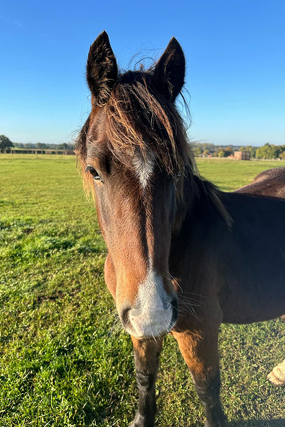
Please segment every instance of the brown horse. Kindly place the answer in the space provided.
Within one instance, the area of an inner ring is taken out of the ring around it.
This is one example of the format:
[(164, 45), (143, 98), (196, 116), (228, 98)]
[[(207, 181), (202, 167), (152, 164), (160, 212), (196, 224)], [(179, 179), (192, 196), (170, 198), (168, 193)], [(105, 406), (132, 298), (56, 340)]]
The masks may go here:
[(272, 197), (278, 197), (285, 198), (285, 167), (279, 167), (264, 171), (257, 175), (251, 183), (235, 191), (239, 193), (245, 193), (255, 195), (267, 196)]
[(226, 426), (226, 420), (219, 398), (220, 381), (218, 347), (218, 333), (221, 322), (247, 323), (275, 318), (285, 313), (285, 200), (252, 197), (242, 194), (221, 192), (211, 183), (200, 178), (190, 151), (184, 126), (175, 106), (175, 101), (184, 84), (185, 58), (179, 43), (173, 38), (155, 66), (147, 71), (130, 71), (118, 74), (117, 63), (107, 35), (104, 31), (90, 47), (87, 65), (87, 79), (91, 94), (92, 110), (78, 137), (78, 148), (85, 173), (85, 183), (94, 190), (99, 222), (108, 250), (105, 266), (105, 281), (114, 299), (123, 327), (132, 337), (139, 394), (139, 406), (131, 427), (152, 427), (154, 423), (156, 409), (155, 384), (163, 338), (170, 331), (177, 340), (190, 371), (198, 394), (204, 405), (206, 414), (206, 427)]

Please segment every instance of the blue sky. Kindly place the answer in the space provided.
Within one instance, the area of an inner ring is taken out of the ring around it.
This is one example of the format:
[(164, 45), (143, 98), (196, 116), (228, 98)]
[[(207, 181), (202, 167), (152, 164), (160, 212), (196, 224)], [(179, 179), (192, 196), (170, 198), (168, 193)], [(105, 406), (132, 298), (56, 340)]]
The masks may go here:
[(102, 30), (107, 31), (119, 64), (126, 69), (133, 55), (159, 57), (171, 37), (175, 36), (181, 44), (186, 56), (187, 66), (186, 86), (190, 94), (190, 107), (192, 118), (192, 125), (189, 132), (192, 140), (220, 144), (262, 145), (267, 142), (285, 145), (285, 0), (243, 0), (129, 1), (51, 0), (47, 2), (24, 0), (2, 0), (0, 12), (0, 134), (4, 134), (15, 142), (35, 142), (55, 143), (70, 142), (88, 115), (90, 99), (85, 79), (85, 67), (89, 46)]

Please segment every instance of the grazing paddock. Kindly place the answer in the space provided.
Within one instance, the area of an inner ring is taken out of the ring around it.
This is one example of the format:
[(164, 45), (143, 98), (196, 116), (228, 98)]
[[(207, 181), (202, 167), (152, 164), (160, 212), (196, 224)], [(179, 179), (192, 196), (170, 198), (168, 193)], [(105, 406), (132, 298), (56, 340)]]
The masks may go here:
[[(0, 426), (10, 427), (19, 426), (128, 426), (136, 412), (137, 396), (131, 340), (121, 329), (114, 304), (104, 284), (103, 273), (105, 246), (98, 227), (94, 205), (85, 198), (74, 158), (58, 156), (0, 155), (0, 335)], [(222, 401), (232, 427), (272, 427), (285, 425), (285, 390), (272, 385), (265, 379), (270, 370), (285, 358), (285, 325), (280, 319), (269, 322), (243, 326), (223, 325), (220, 340), (222, 387)], [(157, 383), (158, 407), (157, 426), (202, 426), (204, 418), (203, 410), (195, 392), (184, 362), (172, 337), (167, 337), (161, 359), (161, 368)], [(278, 166), (276, 162), (238, 162), (223, 160), (197, 159), (201, 174), (217, 184), (225, 191), (231, 191), (247, 184), (261, 171)]]

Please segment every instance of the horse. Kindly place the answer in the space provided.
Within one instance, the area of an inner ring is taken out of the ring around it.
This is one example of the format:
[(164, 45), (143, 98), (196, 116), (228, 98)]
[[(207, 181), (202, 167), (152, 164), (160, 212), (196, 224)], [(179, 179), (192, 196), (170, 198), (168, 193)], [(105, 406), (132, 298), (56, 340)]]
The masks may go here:
[(239, 193), (245, 193), (255, 195), (267, 196), (272, 197), (278, 197), (285, 198), (285, 167), (279, 167), (264, 171), (257, 175), (251, 183), (235, 191)]
[(91, 94), (91, 112), (78, 136), (77, 148), (81, 161), (85, 186), (93, 192), (100, 226), (108, 251), (104, 268), (105, 282), (114, 300), (123, 328), (130, 334), (133, 345), (139, 397), (138, 408), (130, 427), (154, 427), (156, 408), (155, 385), (164, 335), (169, 333), (173, 335), (188, 366), (197, 392), (204, 406), (207, 427), (224, 427), (228, 424), (219, 398), (220, 382), (218, 343), (218, 331), (222, 322), (242, 324), (273, 319), (285, 313), (285, 200), (253, 196), (236, 192), (226, 193), (219, 190), (215, 185), (199, 176), (190, 147), (184, 124), (175, 102), (184, 85), (185, 73), (185, 56), (177, 40), (172, 38), (163, 54), (152, 68), (145, 70), (120, 72), (107, 33), (103, 31), (90, 47), (87, 62), (87, 81)]

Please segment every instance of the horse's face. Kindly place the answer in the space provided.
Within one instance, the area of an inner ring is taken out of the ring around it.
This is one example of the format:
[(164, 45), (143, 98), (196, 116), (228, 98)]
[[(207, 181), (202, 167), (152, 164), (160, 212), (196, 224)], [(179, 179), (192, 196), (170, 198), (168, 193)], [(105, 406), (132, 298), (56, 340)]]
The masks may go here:
[[(85, 157), (86, 173), (94, 180), (95, 198), (99, 222), (109, 252), (105, 267), (105, 277), (107, 285), (114, 298), (124, 328), (132, 335), (140, 339), (158, 337), (169, 332), (175, 324), (177, 316), (177, 299), (171, 279), (168, 266), (172, 228), (175, 216), (175, 179), (158, 165), (156, 152), (152, 150), (150, 144), (147, 150), (143, 151), (137, 146), (121, 147), (119, 156), (114, 151), (114, 143), (110, 129), (110, 107), (108, 112), (108, 104), (112, 89), (117, 77), (117, 66), (106, 33), (102, 33), (90, 48), (87, 67), (87, 79), (92, 95), (92, 111), (84, 131), (86, 136)], [(182, 86), (184, 75), (176, 88), (172, 82), (164, 83), (163, 78), (169, 78), (171, 69), (166, 76), (160, 76), (161, 92), (168, 90), (168, 98), (174, 100)], [(175, 40), (174, 46), (169, 46), (158, 64), (165, 74), (165, 66), (160, 61), (171, 63), (171, 53), (177, 61), (177, 49), (181, 49)], [(164, 88), (171, 83), (171, 90)], [(183, 51), (181, 60), (184, 64)], [(125, 102), (119, 99), (115, 102)], [(146, 132), (146, 138), (150, 137)]]
[(176, 310), (177, 304), (168, 269), (168, 262), (171, 234), (171, 228), (174, 216), (175, 200), (175, 190), (173, 180), (164, 173), (160, 171), (153, 158), (154, 154), (148, 153), (149, 157), (144, 159), (138, 154), (129, 155), (129, 166), (123, 165), (113, 157), (107, 147), (106, 135), (104, 135), (105, 117), (103, 108), (96, 115), (91, 122), (90, 130), (87, 138), (90, 142), (87, 146), (87, 172), (93, 175), (94, 181), (96, 205), (100, 226), (109, 251), (109, 256), (106, 266), (106, 282), (115, 300), (123, 324), (127, 331), (137, 337), (145, 337), (156, 336), (168, 332), (174, 325), (176, 318)]

